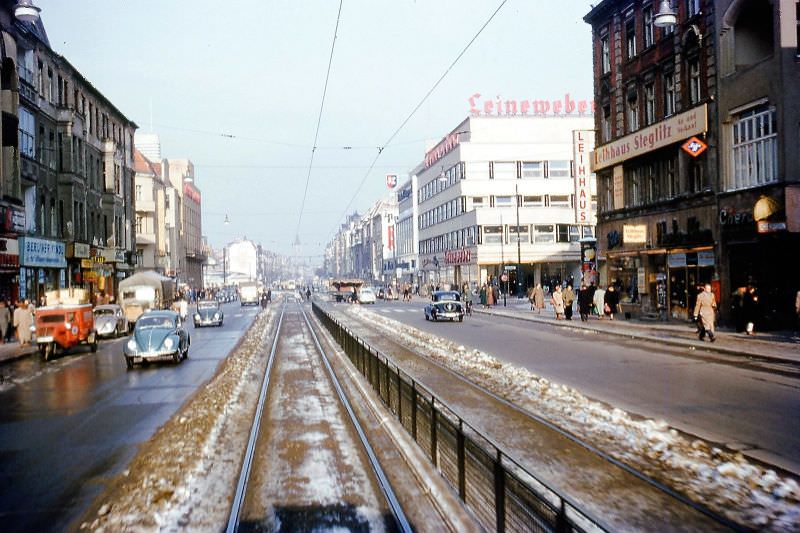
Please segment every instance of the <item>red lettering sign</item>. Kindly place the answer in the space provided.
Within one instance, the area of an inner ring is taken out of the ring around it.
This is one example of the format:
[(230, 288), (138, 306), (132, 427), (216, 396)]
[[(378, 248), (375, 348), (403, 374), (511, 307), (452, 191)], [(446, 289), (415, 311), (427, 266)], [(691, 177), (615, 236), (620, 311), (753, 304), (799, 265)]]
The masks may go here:
[(477, 116), (529, 116), (545, 116), (550, 114), (557, 116), (572, 115), (576, 113), (581, 116), (594, 113), (595, 105), (594, 100), (574, 100), (569, 93), (565, 94), (564, 98), (551, 100), (544, 99), (502, 100), (499, 95), (493, 99), (481, 100), (482, 95), (476, 92), (468, 98), (470, 114)]

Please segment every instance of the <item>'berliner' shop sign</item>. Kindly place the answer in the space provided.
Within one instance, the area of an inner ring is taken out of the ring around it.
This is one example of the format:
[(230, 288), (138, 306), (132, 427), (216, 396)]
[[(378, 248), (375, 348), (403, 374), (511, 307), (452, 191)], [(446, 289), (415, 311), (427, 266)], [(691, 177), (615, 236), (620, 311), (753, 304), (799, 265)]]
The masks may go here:
[(67, 264), (65, 258), (65, 244), (59, 241), (55, 241), (30, 237), (19, 237), (20, 264), (23, 266), (34, 267), (66, 268)]

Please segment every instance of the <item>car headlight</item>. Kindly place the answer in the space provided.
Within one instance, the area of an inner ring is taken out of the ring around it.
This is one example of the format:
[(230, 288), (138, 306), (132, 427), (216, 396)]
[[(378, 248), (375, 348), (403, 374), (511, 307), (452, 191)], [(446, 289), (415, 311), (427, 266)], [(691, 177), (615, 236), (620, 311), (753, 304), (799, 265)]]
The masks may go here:
[(65, 322), (65, 329), (70, 330), (71, 328), (72, 327), (70, 322)]
[(214, 318), (215, 320), (219, 320), (220, 316), (220, 314), (219, 313), (215, 313)]
[(166, 338), (163, 344), (165, 349), (169, 350), (170, 349), (173, 347), (174, 343), (172, 339), (168, 337), (169, 338)]
[(131, 338), (128, 342), (127, 344), (127, 348), (132, 351), (136, 351), (137, 349), (137, 343), (135, 339)]
[(201, 318), (201, 317), (199, 313), (194, 315), (195, 320), (200, 320)]

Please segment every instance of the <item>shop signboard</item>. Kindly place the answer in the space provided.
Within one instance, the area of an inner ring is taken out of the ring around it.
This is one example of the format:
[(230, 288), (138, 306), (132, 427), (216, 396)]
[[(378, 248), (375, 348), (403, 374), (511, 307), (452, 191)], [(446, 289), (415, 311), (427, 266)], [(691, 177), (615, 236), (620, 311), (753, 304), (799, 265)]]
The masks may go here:
[(671, 268), (685, 267), (687, 265), (686, 260), (686, 253), (669, 253), (668, 256), (668, 266)]
[(646, 267), (637, 267), (637, 284), (638, 292), (642, 294), (648, 294), (648, 285), (646, 281)]
[(21, 268), (19, 272), (19, 299), (23, 300), (27, 298), (27, 268)]
[(573, 139), (575, 174), (575, 199), (576, 223), (581, 224), (588, 224), (592, 223), (590, 177), (589, 161), (588, 156), (594, 145), (594, 130), (575, 130), (573, 133)]
[(90, 257), (90, 245), (85, 243), (73, 242), (75, 243), (68, 243), (66, 246), (66, 256), (69, 258), (86, 258)]
[(19, 267), (19, 248), (17, 239), (4, 238), (0, 238), (0, 266), (7, 267)]
[(597, 171), (684, 140), (707, 131), (708, 126), (707, 111), (707, 104), (703, 104), (665, 120), (639, 130), (635, 132), (596, 148), (591, 155), (592, 171)]
[(20, 264), (24, 266), (34, 267), (57, 268), (67, 268), (65, 257), (65, 245), (63, 242), (31, 237), (22, 237), (19, 239), (20, 259)]
[(647, 226), (643, 224), (641, 225), (623, 225), (623, 244), (643, 244), (647, 242)]
[(706, 250), (697, 252), (697, 266), (715, 266), (715, 256), (713, 250)]
[(613, 168), (613, 210), (622, 209), (624, 206), (624, 168), (622, 165), (618, 165)]

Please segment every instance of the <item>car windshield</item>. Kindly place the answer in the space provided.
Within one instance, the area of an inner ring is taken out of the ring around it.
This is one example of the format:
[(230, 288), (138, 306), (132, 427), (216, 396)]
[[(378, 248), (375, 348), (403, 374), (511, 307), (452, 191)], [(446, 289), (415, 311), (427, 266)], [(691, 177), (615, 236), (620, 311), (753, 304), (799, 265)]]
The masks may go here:
[(161, 316), (143, 316), (138, 319), (136, 326), (137, 329), (166, 328), (175, 328), (175, 322), (173, 318)]
[(362, 295), (374, 295), (374, 292), (370, 289), (362, 289), (361, 292)]
[(453, 292), (446, 293), (439, 293), (434, 296), (434, 301), (458, 301), (459, 297), (457, 293)]
[(115, 310), (113, 309), (107, 308), (103, 308), (101, 309), (94, 309), (94, 312), (95, 316), (111, 316), (115, 315)]

